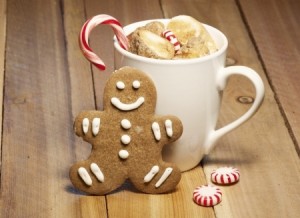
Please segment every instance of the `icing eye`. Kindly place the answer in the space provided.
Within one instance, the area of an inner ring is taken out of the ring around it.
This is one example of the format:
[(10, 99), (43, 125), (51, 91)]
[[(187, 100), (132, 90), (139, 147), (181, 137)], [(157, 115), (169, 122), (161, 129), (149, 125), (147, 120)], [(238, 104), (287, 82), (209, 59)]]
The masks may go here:
[(123, 90), (125, 87), (125, 86), (124, 82), (120, 81), (119, 80), (116, 84), (116, 86), (119, 90)]
[(140, 88), (140, 81), (136, 80), (132, 82), (134, 83), (132, 84), (133, 88), (137, 89)]

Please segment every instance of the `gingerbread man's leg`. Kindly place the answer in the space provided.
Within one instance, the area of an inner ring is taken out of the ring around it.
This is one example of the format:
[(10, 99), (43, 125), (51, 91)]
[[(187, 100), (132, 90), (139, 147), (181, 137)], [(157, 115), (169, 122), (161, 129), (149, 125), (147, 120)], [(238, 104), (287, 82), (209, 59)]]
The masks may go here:
[[(112, 166), (108, 170), (107, 166), (111, 166), (112, 163), (104, 163), (108, 161), (105, 161), (104, 159), (97, 161), (91, 156), (88, 160), (82, 161), (75, 164), (71, 167), (70, 172), (70, 178), (74, 186), (78, 189), (82, 191), (90, 194), (99, 195), (103, 195), (112, 191), (122, 185), (126, 178), (126, 177), (120, 167), (114, 167), (117, 169), (112, 169)], [(115, 166), (117, 165), (112, 165)]]
[(152, 164), (146, 163), (142, 164), (143, 167), (133, 172), (131, 172), (129, 177), (131, 181), (137, 189), (143, 192), (148, 193), (152, 193), (154, 194), (170, 192), (174, 190), (176, 186), (179, 182), (181, 178), (181, 172), (174, 164), (168, 163), (161, 161), (160, 163), (156, 163)]

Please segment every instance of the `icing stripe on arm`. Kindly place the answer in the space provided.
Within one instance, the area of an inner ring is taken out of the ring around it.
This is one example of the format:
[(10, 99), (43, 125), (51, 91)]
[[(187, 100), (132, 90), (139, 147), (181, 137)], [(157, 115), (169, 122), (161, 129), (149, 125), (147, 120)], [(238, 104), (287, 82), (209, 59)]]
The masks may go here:
[(168, 119), (168, 120), (165, 121), (165, 125), (166, 131), (168, 137), (172, 137), (173, 135), (172, 121)]
[(84, 118), (82, 122), (82, 128), (85, 135), (88, 131), (89, 127), (89, 119), (88, 118)]
[(159, 124), (157, 122), (153, 122), (152, 125), (152, 130), (155, 138), (158, 142), (161, 138), (161, 135), (160, 128)]
[(92, 131), (94, 136), (95, 136), (99, 133), (100, 125), (100, 118), (94, 118), (92, 122)]

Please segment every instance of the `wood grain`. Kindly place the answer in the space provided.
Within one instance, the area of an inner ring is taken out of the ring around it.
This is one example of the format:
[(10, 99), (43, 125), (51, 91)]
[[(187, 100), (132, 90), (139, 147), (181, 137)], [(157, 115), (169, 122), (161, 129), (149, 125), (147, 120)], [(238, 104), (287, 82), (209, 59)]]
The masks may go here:
[(109, 217), (143, 217), (147, 218), (182, 217), (190, 218), (200, 216), (204, 218), (210, 218), (215, 217), (212, 208), (200, 207), (192, 201), (192, 194), (195, 188), (203, 184), (207, 184), (202, 168), (199, 167), (183, 174), (181, 181), (175, 192), (169, 194), (155, 195), (144, 194), (136, 192), (132, 186), (128, 184), (119, 191), (113, 194), (107, 196), (108, 211)]
[(289, 125), (291, 129), (291, 133), (297, 143), (295, 147), (300, 157), (300, 109), (299, 111), (300, 105), (299, 101), (300, 95), (300, 88), (299, 84), (300, 78), (299, 70), (300, 66), (300, 39), (300, 18), (299, 14), (300, 8), (300, 1), (289, 0), (285, 1), (273, 1), (269, 2), (265, 1), (262, 2), (257, 0), (252, 1), (240, 0), (240, 5), (254, 40), (265, 67), (269, 78), (277, 98), (278, 98), (283, 114), (287, 117)]
[(104, 199), (105, 199), (105, 197), (99, 196), (85, 196), (80, 198), (80, 216), (78, 217), (85, 218), (99, 218), (99, 217), (103, 218), (107, 217), (106, 203)]
[(0, 217), (76, 217), (77, 208), (75, 195), (79, 194), (70, 186), (68, 174), (69, 167), (74, 160), (74, 135), (72, 129), (72, 110), (70, 81), (65, 50), (64, 32), (61, 6), (59, 1), (25, 1), (13, 0), (7, 2), (7, 22), (6, 61), (3, 131), (1, 182), (1, 193), (2, 205), (0, 213)]
[[(3, 87), (4, 81), (4, 75), (5, 57), (5, 51), (6, 33), (6, 1), (1, 1), (0, 4), (0, 47), (0, 87)], [(2, 123), (2, 119), (3, 107), (1, 107), (0, 110), (0, 123)], [(0, 91), (0, 102), (3, 102), (3, 93), (4, 92)], [(1, 152), (2, 151), (1, 146), (2, 146), (0, 143), (0, 157), (2, 157)], [(0, 127), (0, 131), (2, 134), (2, 124)], [(2, 140), (2, 135), (1, 133), (0, 140), (1, 142)], [(1, 158), (0, 160), (0, 167), (1, 165)]]
[[(69, 112), (73, 115), (71, 120), (74, 120), (78, 113), (84, 110), (90, 110), (95, 109), (96, 106), (93, 80), (90, 62), (85, 59), (80, 49), (78, 39), (79, 33), (84, 22), (86, 21), (84, 1), (80, 0), (65, 0), (63, 6), (65, 39), (67, 43), (66, 48), (68, 70), (70, 78), (70, 95), (72, 106), (72, 111)], [(96, 217), (106, 217), (106, 201), (105, 196), (96, 197), (88, 196), (75, 195), (72, 197), (77, 199), (74, 205), (76, 208), (76, 214), (81, 214), (77, 216), (89, 218)], [(76, 137), (73, 142), (72, 148), (73, 150), (73, 159), (72, 164), (78, 161), (86, 159), (89, 155), (91, 150), (91, 146), (80, 138)]]

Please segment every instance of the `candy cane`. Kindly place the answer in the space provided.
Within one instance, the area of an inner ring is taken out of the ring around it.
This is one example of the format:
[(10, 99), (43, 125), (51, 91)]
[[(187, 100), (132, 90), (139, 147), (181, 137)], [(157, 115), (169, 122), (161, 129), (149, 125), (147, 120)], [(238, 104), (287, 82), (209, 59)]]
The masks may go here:
[(118, 20), (117, 20), (113, 17), (109, 15), (103, 14), (101, 14), (93, 17), (85, 22), (81, 30), (79, 37), (79, 44), (82, 51), (85, 57), (98, 68), (101, 70), (105, 70), (105, 65), (103, 61), (96, 55), (90, 47), (88, 41), (88, 40), (90, 33), (97, 25), (102, 24), (110, 25), (112, 27), (118, 41), (120, 45), (123, 49), (128, 50), (129, 46), (128, 40), (122, 27)]
[(172, 31), (168, 30), (165, 30), (163, 33), (163, 37), (167, 39), (169, 41), (174, 45), (175, 52), (177, 52), (180, 48), (180, 44), (178, 40)]

